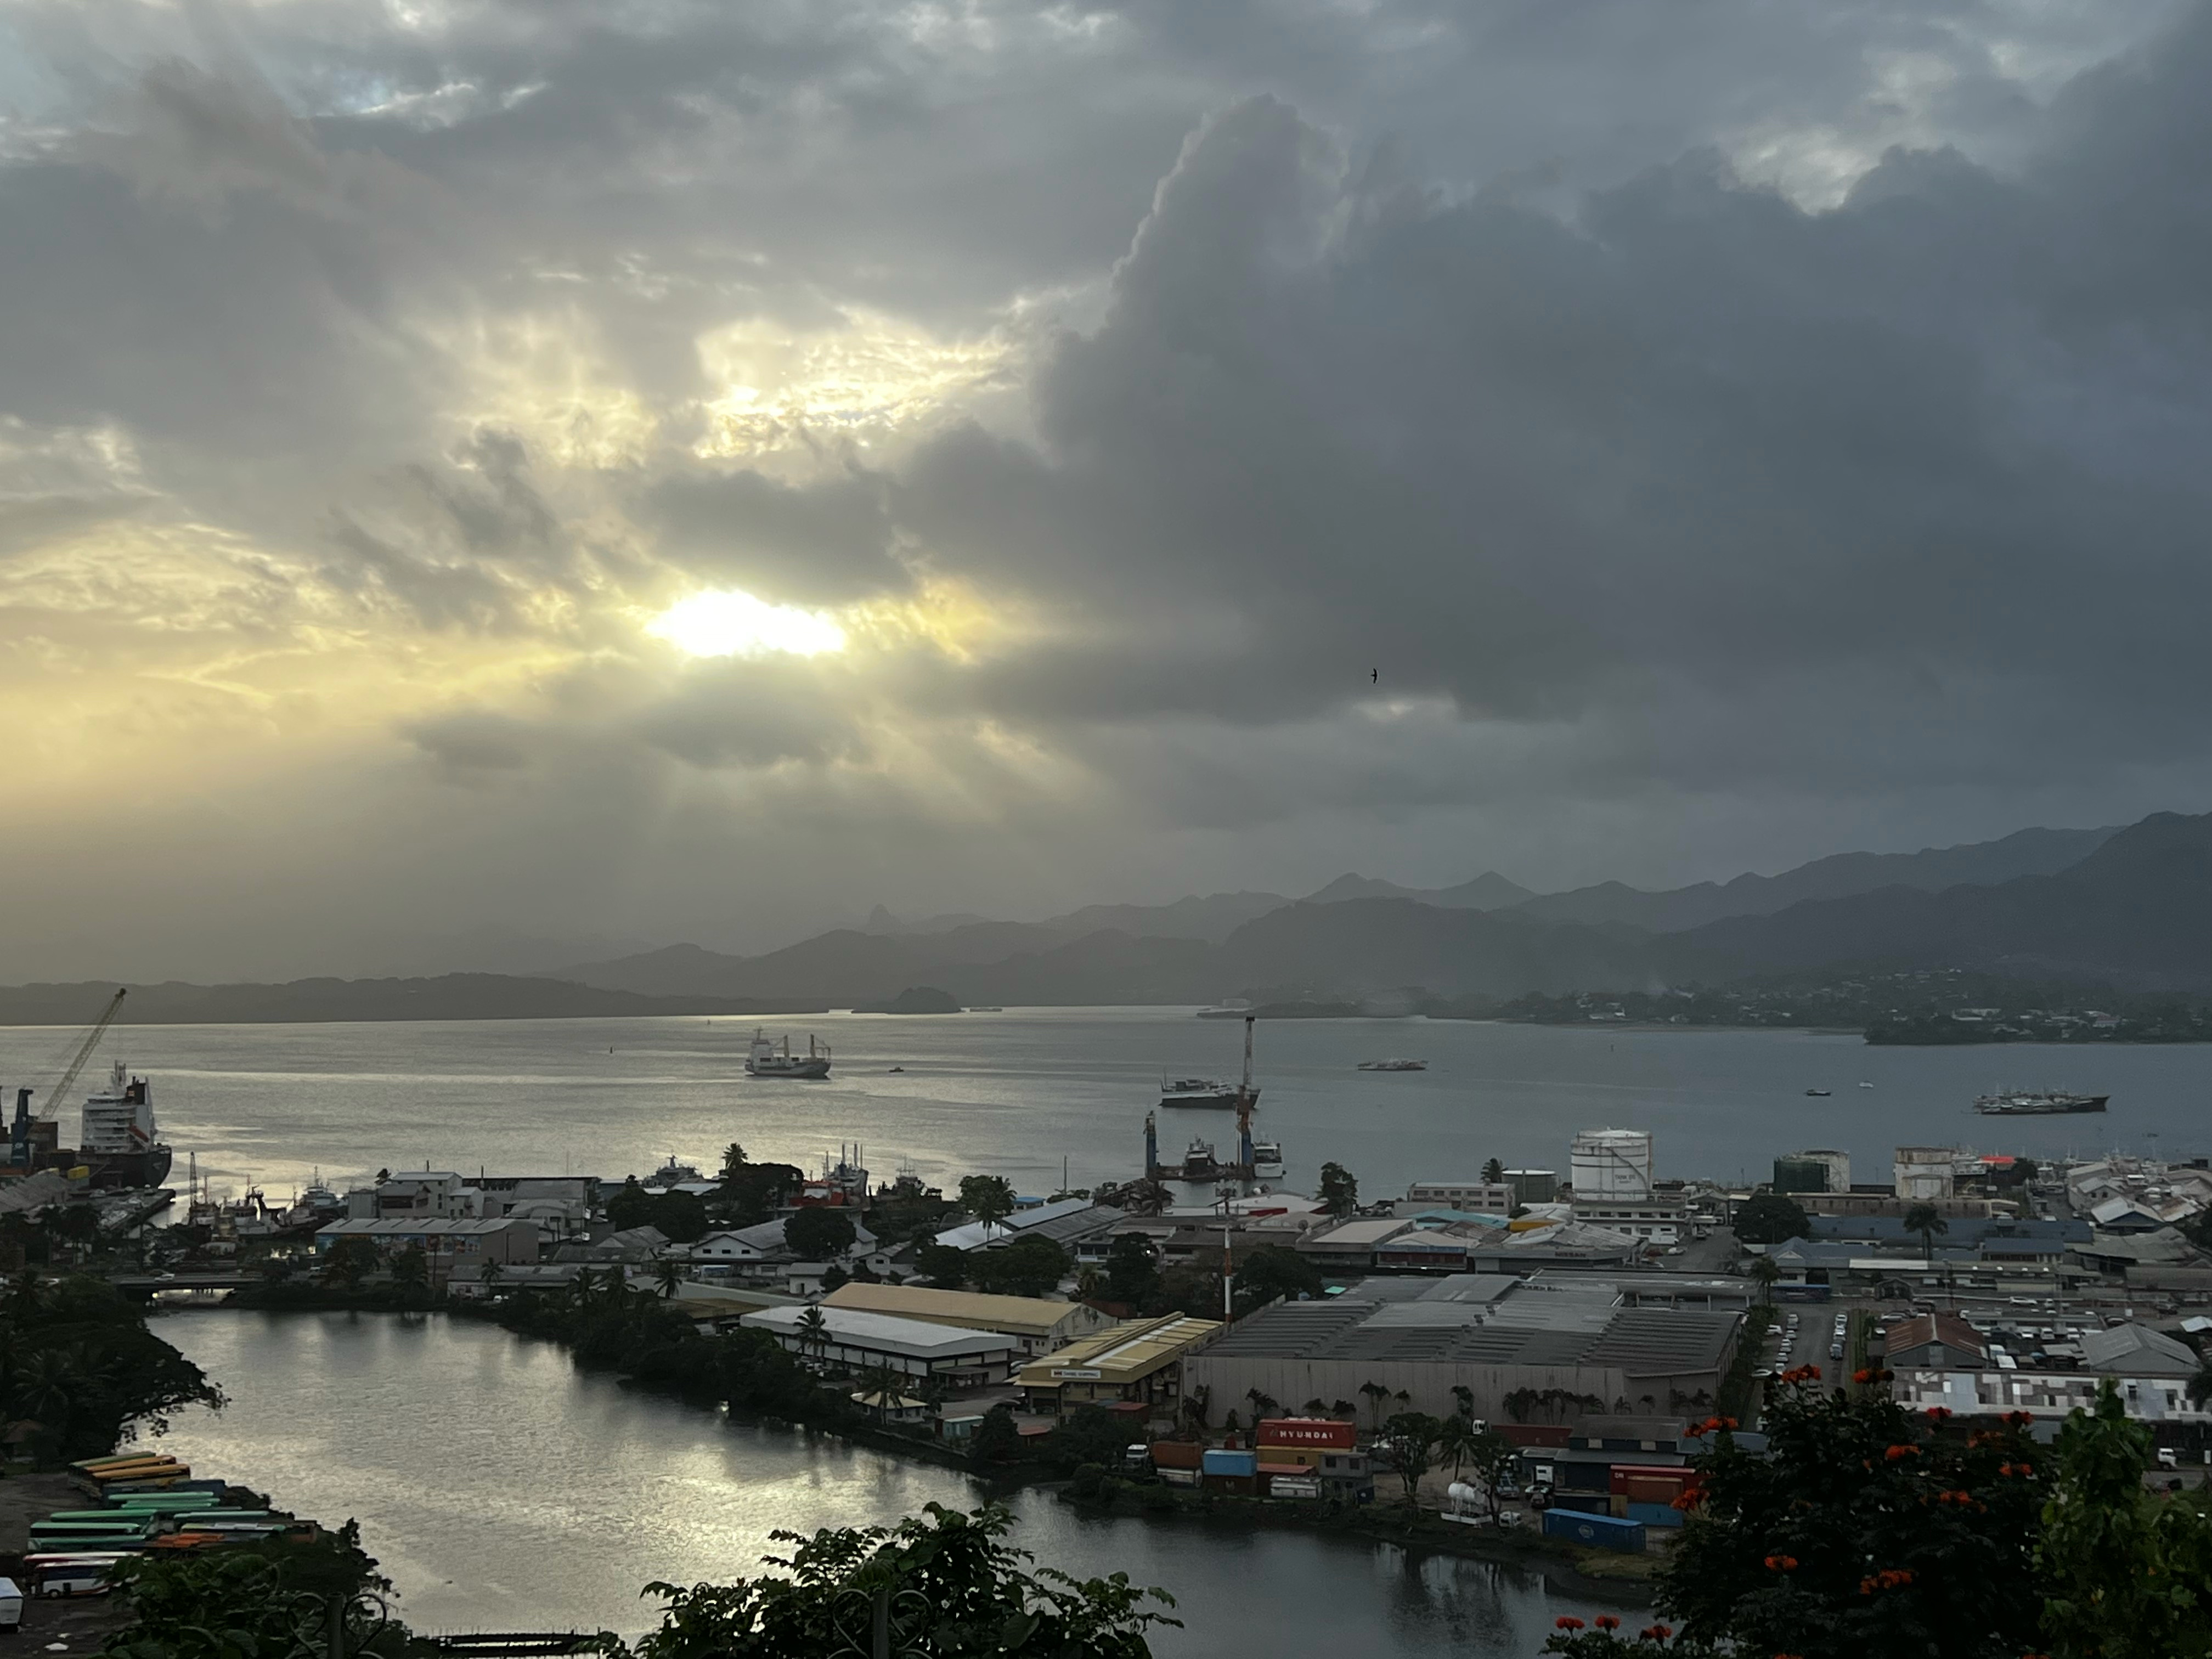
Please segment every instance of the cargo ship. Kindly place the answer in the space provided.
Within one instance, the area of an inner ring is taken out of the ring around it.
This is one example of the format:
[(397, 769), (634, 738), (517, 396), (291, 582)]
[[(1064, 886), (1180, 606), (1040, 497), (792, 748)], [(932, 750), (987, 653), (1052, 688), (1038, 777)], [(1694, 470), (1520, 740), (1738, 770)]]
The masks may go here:
[(831, 1053), (827, 1045), (818, 1045), (810, 1034), (805, 1055), (793, 1054), (788, 1036), (782, 1039), (780, 1047), (757, 1029), (749, 1048), (744, 1070), (750, 1077), (817, 1080), (828, 1078), (831, 1066)]
[(2014, 1091), (1984, 1095), (1973, 1103), (1976, 1112), (1985, 1115), (2009, 1115), (2102, 1113), (2107, 1109), (2108, 1096), (2057, 1091)]

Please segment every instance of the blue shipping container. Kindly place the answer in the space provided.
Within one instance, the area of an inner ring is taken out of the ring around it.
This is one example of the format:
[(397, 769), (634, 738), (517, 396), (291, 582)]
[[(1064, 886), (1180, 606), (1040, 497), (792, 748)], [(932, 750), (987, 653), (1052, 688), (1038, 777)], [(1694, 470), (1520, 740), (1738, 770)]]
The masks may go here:
[(1625, 1553), (1643, 1553), (1645, 1549), (1645, 1528), (1638, 1522), (1571, 1510), (1552, 1508), (1544, 1512), (1543, 1534), (1559, 1537), (1576, 1542)]
[(1685, 1517), (1682, 1512), (1674, 1509), (1671, 1504), (1632, 1502), (1627, 1504), (1627, 1519), (1649, 1526), (1679, 1528), (1684, 1524)]
[(1252, 1450), (1208, 1449), (1203, 1453), (1202, 1469), (1206, 1475), (1237, 1476), (1251, 1477), (1257, 1475), (1257, 1453)]

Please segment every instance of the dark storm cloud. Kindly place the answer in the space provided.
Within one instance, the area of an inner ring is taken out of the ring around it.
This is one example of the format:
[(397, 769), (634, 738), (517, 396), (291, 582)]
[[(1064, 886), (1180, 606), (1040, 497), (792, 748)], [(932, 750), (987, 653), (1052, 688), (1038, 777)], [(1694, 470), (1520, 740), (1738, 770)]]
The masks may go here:
[[(1773, 729), (1731, 722), (1732, 769), (1762, 772), (1794, 752), (1808, 773), (1844, 757), (1857, 779), (1922, 764), (1923, 744), (1972, 772), (1996, 755), (2050, 766), (2056, 740), (2095, 768), (2112, 727), (2131, 752), (2193, 750), (2203, 690), (2203, 473), (2180, 462), (2207, 437), (2205, 295), (2172, 273), (2207, 267), (2205, 184), (2173, 158), (2212, 152), (2202, 86), (2212, 68), (2203, 15), (2144, 65), (2099, 72), (2061, 104), (2048, 146), (2017, 179), (2002, 179), (1954, 154), (1893, 154), (1834, 211), (1808, 212), (1695, 155), (1590, 198), (1573, 226), (1493, 198), (1447, 204), (1400, 185), (1373, 189), (1286, 106), (1262, 99), (1222, 115), (1192, 141), (1117, 275), (1104, 326), (1066, 343), (1038, 381), (1043, 452), (969, 434), (920, 457), (902, 501), (926, 543), (957, 567), (1114, 617), (1108, 639), (993, 665), (975, 687), (999, 713), (1122, 721), (1174, 712), (1244, 720), (1304, 718), (1359, 696), (1367, 665), (1386, 665), (1394, 691), (1446, 697), (1466, 714), (1630, 721), (1655, 702), (1772, 697)], [(1872, 753), (1841, 727), (1872, 718), (1886, 730)]]
[[(1819, 853), (2118, 818), (2202, 789), (2208, 256), (2207, 10), (2137, 0), (2077, 9), (1995, 1), (1211, 4), (459, 3), (403, 15), (329, 0), (240, 9), (23, 3), (9, 14), (25, 52), (0, 76), (0, 580), (11, 672), (50, 659), (57, 615), (97, 636), (100, 600), (139, 582), (118, 548), (194, 566), (188, 605), (149, 588), (131, 618), (173, 644), (186, 611), (222, 635), (194, 693), (256, 732), (315, 701), (236, 644), (319, 662), (348, 641), (391, 652), (376, 763), (331, 743), (312, 791), (272, 775), (254, 799), (344, 801), (343, 863), (315, 915), (337, 938), (349, 904), (380, 913), (399, 859), (442, 860), (436, 904), (570, 910), (616, 931), (710, 929), (695, 898), (740, 848), (793, 927), (850, 899), (854, 869), (928, 910), (1097, 898), (1325, 878), (1370, 837), (1438, 880), (1493, 862), (1528, 878), (1720, 876)], [(719, 338), (829, 340), (872, 316), (927, 338), (1004, 345), (1004, 372), (973, 425), (811, 442), (759, 462), (705, 456)], [(683, 663), (640, 632), (658, 609), (700, 585), (854, 613), (848, 658)]]

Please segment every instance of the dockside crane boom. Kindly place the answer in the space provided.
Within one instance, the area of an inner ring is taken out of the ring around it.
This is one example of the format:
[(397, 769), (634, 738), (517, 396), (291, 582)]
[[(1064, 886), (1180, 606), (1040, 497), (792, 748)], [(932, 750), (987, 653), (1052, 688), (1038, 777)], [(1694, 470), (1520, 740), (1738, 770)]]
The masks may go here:
[[(53, 1117), (118, 1012), (127, 994), (125, 988), (118, 989), (98, 1019), (94, 1022), (35, 1115), (40, 1117)], [(27, 1090), (20, 1091), (13, 1129), (11, 1151), (14, 1167), (27, 1170), (30, 1160), (30, 1123), (33, 1114), (27, 1109)]]

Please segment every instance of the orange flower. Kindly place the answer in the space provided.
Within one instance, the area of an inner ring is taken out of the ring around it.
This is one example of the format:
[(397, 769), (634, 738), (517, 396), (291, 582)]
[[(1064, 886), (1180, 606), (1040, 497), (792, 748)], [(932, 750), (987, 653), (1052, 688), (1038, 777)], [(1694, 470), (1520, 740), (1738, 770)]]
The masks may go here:
[(1598, 1615), (1595, 1620), (1595, 1625), (1597, 1629), (1608, 1632), (1618, 1628), (1620, 1623), (1619, 1618), (1610, 1615)]
[(1939, 1406), (1928, 1408), (1925, 1414), (1930, 1422), (1939, 1424), (1950, 1419), (1954, 1414), (1949, 1408)]
[(1863, 1368), (1854, 1372), (1852, 1379), (1855, 1383), (1863, 1385), (1869, 1382), (1874, 1379), (1875, 1372), (1870, 1369)]
[(1555, 1626), (1559, 1629), (1567, 1631), (1578, 1630), (1584, 1627), (1584, 1620), (1571, 1615), (1562, 1615), (1555, 1620)]
[(1796, 1559), (1789, 1555), (1778, 1553), (1765, 1558), (1765, 1565), (1771, 1571), (1787, 1571), (1795, 1570), (1799, 1564)]
[(1918, 1456), (1918, 1448), (1909, 1444), (1893, 1444), (1887, 1449), (1886, 1460), (1893, 1462), (1907, 1457)]

